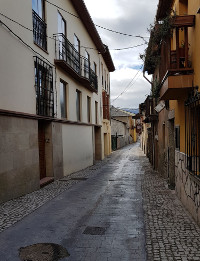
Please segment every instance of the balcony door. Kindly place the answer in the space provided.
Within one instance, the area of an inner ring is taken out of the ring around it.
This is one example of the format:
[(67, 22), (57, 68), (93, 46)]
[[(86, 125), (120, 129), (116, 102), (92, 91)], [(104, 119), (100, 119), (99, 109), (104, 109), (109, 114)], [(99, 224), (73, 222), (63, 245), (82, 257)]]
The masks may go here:
[(88, 80), (90, 77), (90, 56), (88, 52), (86, 51), (85, 52), (84, 68), (84, 75)]
[(59, 59), (66, 60), (66, 43), (67, 45), (66, 38), (66, 22), (60, 13), (58, 11), (58, 33), (59, 49)]
[(80, 74), (80, 41), (78, 37), (74, 34), (74, 46), (75, 50), (74, 55), (74, 68), (77, 73)]
[(44, 0), (32, 0), (32, 8), (39, 17), (40, 17), (43, 21), (45, 17), (44, 16)]

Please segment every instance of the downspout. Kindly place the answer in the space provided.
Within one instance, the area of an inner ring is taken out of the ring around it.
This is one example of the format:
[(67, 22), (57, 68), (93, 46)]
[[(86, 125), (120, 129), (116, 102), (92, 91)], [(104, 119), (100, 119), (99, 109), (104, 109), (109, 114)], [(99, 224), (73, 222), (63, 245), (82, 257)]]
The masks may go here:
[(145, 71), (143, 69), (143, 77), (152, 85), (153, 84), (145, 75)]

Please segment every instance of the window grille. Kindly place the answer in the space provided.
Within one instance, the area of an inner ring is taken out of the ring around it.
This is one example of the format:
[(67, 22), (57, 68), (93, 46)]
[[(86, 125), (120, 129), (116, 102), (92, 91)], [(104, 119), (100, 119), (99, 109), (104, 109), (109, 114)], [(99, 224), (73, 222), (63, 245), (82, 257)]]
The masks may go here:
[(54, 102), (53, 81), (53, 68), (46, 63), (38, 57), (34, 57), (35, 61), (35, 79), (36, 99), (36, 110), (37, 114), (43, 116), (54, 117)]
[(188, 99), (185, 103), (185, 140), (186, 162), (186, 167), (190, 172), (199, 177), (200, 171), (200, 163), (199, 159), (200, 147), (200, 93), (196, 92), (196, 94), (193, 93)]
[(32, 9), (33, 23), (33, 38), (35, 43), (45, 50), (47, 50), (47, 39), (46, 28), (47, 28), (46, 24), (38, 14), (33, 10)]

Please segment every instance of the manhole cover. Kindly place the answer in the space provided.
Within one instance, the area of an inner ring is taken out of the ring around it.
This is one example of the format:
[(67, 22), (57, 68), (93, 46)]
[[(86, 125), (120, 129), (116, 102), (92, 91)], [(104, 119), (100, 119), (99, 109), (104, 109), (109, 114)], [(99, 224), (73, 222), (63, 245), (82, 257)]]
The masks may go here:
[(50, 243), (38, 243), (40, 244), (36, 244), (25, 247), (20, 248), (19, 251), (19, 256), (22, 261), (57, 261), (63, 258), (67, 257), (71, 256), (70, 255), (67, 250), (63, 247), (59, 245)]
[(86, 228), (83, 233), (83, 234), (94, 235), (104, 235), (106, 230), (106, 228), (102, 227), (86, 227)]
[(69, 179), (72, 180), (82, 180), (83, 181), (89, 179), (87, 178), (80, 177), (77, 177)]

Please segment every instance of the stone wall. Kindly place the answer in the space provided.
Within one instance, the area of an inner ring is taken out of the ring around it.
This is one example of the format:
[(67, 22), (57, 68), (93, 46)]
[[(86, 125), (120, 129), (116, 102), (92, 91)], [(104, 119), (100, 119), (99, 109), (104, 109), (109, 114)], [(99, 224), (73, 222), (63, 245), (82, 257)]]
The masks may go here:
[(186, 159), (185, 154), (178, 151), (175, 151), (175, 174), (176, 192), (178, 196), (184, 205), (186, 207), (193, 217), (198, 223), (200, 226), (200, 179), (190, 174), (188, 170), (186, 168), (185, 161)]
[(38, 140), (38, 122), (35, 120), (26, 119), (14, 117), (0, 116), (0, 202), (4, 202), (28, 193), (40, 188), (39, 187), (39, 163)]

